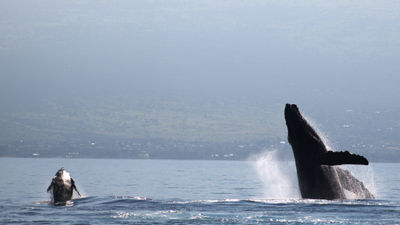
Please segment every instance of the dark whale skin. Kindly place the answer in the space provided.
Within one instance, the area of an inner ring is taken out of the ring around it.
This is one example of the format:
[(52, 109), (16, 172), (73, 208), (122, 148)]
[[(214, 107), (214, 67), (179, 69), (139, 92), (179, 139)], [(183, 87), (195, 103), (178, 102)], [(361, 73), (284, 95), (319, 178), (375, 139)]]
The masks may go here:
[(59, 169), (53, 178), (51, 183), (47, 189), (47, 192), (51, 192), (52, 196), (52, 201), (54, 205), (66, 205), (67, 202), (72, 199), (74, 190), (79, 194), (77, 195), (81, 196), (79, 192), (76, 187), (74, 179), (71, 178), (69, 173), (63, 168)]
[(302, 115), (296, 105), (292, 104), (286, 104), (284, 113), (288, 132), (288, 139), (293, 151), (297, 172), (299, 186), (302, 198), (315, 199), (326, 199), (330, 200), (337, 199), (346, 199), (345, 189), (356, 194), (357, 198), (375, 198), (364, 186), (363, 183), (355, 178), (346, 170), (334, 166), (336, 165), (347, 164), (355, 164), (368, 165), (368, 161), (365, 157), (345, 152), (336, 152), (328, 151), (325, 144), (317, 133), (310, 125)]

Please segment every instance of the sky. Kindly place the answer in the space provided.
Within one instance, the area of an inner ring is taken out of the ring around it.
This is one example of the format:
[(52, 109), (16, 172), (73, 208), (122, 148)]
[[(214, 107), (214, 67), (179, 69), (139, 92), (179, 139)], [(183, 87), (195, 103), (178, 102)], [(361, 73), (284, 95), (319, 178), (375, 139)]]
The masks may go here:
[(334, 107), (392, 107), (399, 110), (398, 102), (400, 62), (400, 2), (396, 0), (372, 1), (282, 0), (226, 1), (222, 0), (114, 1), (54, 1), (48, 0), (22, 1), (2, 0), (0, 4), (0, 97), (4, 111), (17, 102), (21, 105), (40, 104), (42, 98), (67, 98), (71, 96), (103, 96), (124, 95), (133, 97), (138, 94), (144, 95), (167, 96), (171, 94), (187, 96), (202, 96), (206, 100), (221, 96), (228, 98), (258, 99), (267, 101), (300, 103), (311, 109), (320, 103), (325, 103), (331, 111)]

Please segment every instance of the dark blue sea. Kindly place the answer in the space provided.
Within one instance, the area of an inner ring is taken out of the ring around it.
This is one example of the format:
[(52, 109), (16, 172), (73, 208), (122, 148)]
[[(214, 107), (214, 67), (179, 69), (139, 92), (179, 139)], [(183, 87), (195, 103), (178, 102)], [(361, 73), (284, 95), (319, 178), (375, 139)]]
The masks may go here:
[[(0, 224), (400, 224), (400, 164), (373, 163), (369, 166), (350, 166), (346, 167), (375, 194), (376, 199), (358, 199), (330, 201), (326, 200), (302, 200), (299, 195), (294, 163), (275, 160), (273, 151), (255, 157), (247, 161), (189, 161), (167, 160), (89, 159), (42, 159), (0, 158)], [(46, 190), (54, 174), (62, 166), (70, 173), (83, 197), (76, 196), (67, 206), (53, 206), (50, 202), (50, 197)]]

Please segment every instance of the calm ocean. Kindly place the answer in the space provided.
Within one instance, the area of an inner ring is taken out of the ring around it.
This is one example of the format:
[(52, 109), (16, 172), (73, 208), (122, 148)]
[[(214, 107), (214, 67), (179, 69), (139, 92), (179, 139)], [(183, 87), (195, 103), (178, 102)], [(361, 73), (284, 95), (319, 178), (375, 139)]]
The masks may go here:
[[(294, 162), (277, 162), (270, 153), (254, 157), (254, 161), (197, 161), (98, 159), (42, 159), (0, 158), (0, 224), (35, 224), (327, 224), (400, 224), (400, 164), (373, 163), (369, 166), (354, 166), (348, 167), (377, 197), (372, 200), (354, 200), (338, 201), (316, 200), (303, 200), (299, 197)], [(49, 201), (50, 197), (46, 190), (55, 172), (63, 166), (71, 174), (84, 197), (73, 200), (69, 206), (52, 206)]]

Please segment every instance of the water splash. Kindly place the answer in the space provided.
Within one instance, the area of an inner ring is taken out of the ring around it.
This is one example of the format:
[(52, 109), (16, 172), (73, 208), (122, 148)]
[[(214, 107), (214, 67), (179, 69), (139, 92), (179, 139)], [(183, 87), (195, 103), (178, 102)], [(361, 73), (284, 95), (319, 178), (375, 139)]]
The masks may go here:
[[(254, 166), (255, 169), (259, 178), (263, 184), (263, 190), (264, 198), (271, 199), (296, 198), (300, 198), (300, 197), (295, 166), (294, 162), (283, 161), (279, 156), (277, 150), (271, 150), (251, 157), (249, 158), (255, 161)], [(341, 172), (343, 179), (340, 179), (339, 182), (345, 192), (345, 194), (348, 199), (372, 198), (371, 194), (376, 196), (376, 191), (372, 167), (348, 165), (346, 166), (334, 166), (335, 170), (337, 173)], [(303, 115), (305, 118), (318, 134), (329, 151), (334, 151), (335, 148), (329, 140), (327, 135), (323, 133), (312, 119)], [(344, 170), (338, 169), (343, 168)]]
[[(377, 192), (374, 179), (374, 174), (373, 170), (371, 166), (349, 165), (342, 165), (335, 167), (347, 170), (353, 176), (359, 180), (368, 190), (372, 195), (377, 196)], [(322, 140), (328, 151), (336, 151), (337, 146), (333, 145), (330, 141), (327, 135), (320, 129), (318, 124), (313, 120), (309, 117), (302, 115), (314, 129), (318, 134)], [(366, 198), (365, 191), (360, 191), (359, 193), (355, 193), (348, 191), (344, 189), (346, 197), (349, 199), (353, 199)], [(352, 185), (354, 186), (354, 190), (360, 190), (363, 188), (359, 188), (359, 183), (355, 182)]]
[[(342, 165), (341, 168), (347, 170), (355, 177), (364, 184), (364, 185), (370, 192), (372, 194), (376, 197), (377, 197), (377, 191), (375, 183), (374, 174), (373, 168), (369, 165), (368, 166), (350, 165)], [(354, 196), (350, 193), (346, 193), (346, 197), (350, 199), (356, 199), (361, 197), (363, 196), (359, 194)]]
[(325, 146), (328, 151), (333, 151), (334, 147), (335, 147), (330, 141), (327, 134), (324, 133), (320, 128), (320, 124), (319, 124), (309, 117), (303, 114), (303, 116), (305, 119), (315, 131), (318, 134)]
[(253, 166), (256, 171), (259, 178), (263, 185), (263, 198), (272, 199), (279, 199), (298, 198), (300, 197), (295, 166), (293, 162), (283, 161), (279, 155), (277, 150), (270, 150), (250, 157), (254, 162)]

